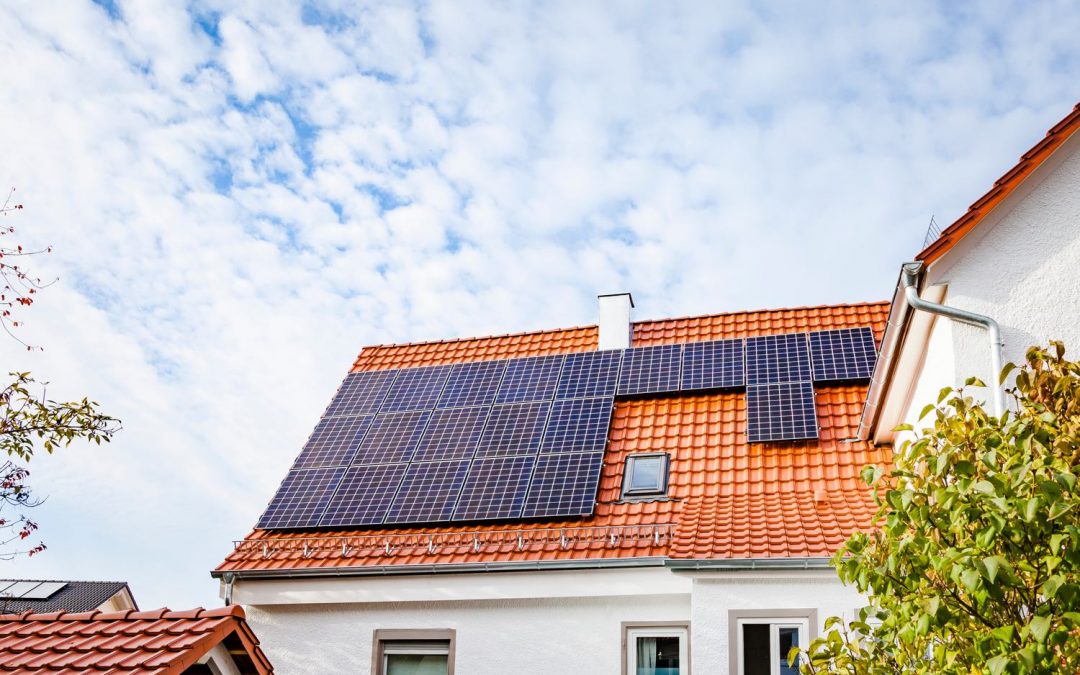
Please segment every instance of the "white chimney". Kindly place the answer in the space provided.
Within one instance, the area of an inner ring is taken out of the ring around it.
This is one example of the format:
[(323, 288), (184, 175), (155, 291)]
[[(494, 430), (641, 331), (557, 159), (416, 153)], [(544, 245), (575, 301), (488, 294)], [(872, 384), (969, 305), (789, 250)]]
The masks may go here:
[(628, 293), (604, 294), (598, 296), (599, 306), (599, 350), (616, 349), (626, 349), (630, 347), (631, 341), (631, 310), (634, 306), (632, 295)]

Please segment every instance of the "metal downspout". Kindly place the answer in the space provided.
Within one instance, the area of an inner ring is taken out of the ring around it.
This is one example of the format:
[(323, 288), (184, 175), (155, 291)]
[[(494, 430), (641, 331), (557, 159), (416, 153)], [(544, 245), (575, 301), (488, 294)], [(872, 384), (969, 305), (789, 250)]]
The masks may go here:
[(1003, 344), (998, 323), (992, 318), (964, 310), (923, 300), (919, 295), (917, 285), (923, 270), (923, 264), (919, 262), (903, 264), (901, 279), (907, 304), (913, 309), (947, 317), (958, 322), (986, 329), (989, 337), (992, 376), (993, 406), (995, 416), (1000, 418), (1004, 412), (1004, 396), (1000, 381), (1002, 366), (1002, 352)]

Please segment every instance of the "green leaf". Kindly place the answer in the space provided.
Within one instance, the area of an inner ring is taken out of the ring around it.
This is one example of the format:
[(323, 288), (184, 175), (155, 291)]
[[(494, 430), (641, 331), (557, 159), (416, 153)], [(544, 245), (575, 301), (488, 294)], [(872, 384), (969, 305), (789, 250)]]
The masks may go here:
[(1058, 501), (1051, 505), (1048, 516), (1048, 520), (1053, 521), (1072, 510), (1077, 504), (1063, 501)]
[(1038, 643), (1045, 642), (1047, 636), (1052, 625), (1051, 619), (1044, 616), (1033, 616), (1029, 624), (1031, 633)]

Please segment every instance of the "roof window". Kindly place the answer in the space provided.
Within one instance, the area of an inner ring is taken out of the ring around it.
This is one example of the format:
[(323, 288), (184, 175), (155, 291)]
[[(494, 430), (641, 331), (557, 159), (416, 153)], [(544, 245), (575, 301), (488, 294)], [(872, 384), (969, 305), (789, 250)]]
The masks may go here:
[(650, 453), (648, 454), (635, 454), (627, 457), (623, 483), (623, 497), (627, 498), (665, 496), (667, 489), (669, 456), (665, 453)]

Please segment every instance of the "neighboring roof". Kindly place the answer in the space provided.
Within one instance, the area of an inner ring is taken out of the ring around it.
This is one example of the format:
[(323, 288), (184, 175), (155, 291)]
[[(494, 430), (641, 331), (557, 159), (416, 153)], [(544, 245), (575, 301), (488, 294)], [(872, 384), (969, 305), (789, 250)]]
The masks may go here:
[(1049, 130), (1042, 140), (1021, 156), (1020, 161), (993, 184), (990, 190), (971, 205), (966, 213), (942, 231), (941, 235), (916, 256), (916, 259), (929, 264), (946, 253), (962, 238), (980, 224), (989, 213), (1010, 194), (1080, 128), (1080, 104), (1076, 105), (1071, 113)]
[(196, 663), (218, 644), (225, 642), (242, 673), (264, 675), (274, 672), (273, 668), (259, 647), (257, 639), (247, 624), (242, 607), (233, 606), (218, 609), (175, 612), (164, 609), (146, 612), (26, 613), (0, 616), (0, 672), (69, 674), (95, 672), (166, 675), (180, 674)]
[[(759, 444), (746, 443), (744, 393), (724, 392), (616, 401), (593, 516), (574, 519), (475, 526), (440, 526), (319, 531), (306, 533), (254, 530), (216, 570), (272, 575), (287, 570), (407, 571), (418, 566), (491, 565), (677, 557), (692, 558), (816, 557), (831, 554), (853, 530), (868, 527), (873, 510), (868, 491), (857, 475), (866, 464), (889, 464), (891, 450), (853, 441), (866, 391), (866, 385), (816, 386), (820, 440)], [(637, 346), (864, 326), (870, 325), (880, 342), (889, 303), (879, 302), (714, 315), (635, 323), (633, 343)], [(358, 370), (393, 368), (596, 349), (595, 327), (419, 344), (365, 348), (355, 363)], [(663, 451), (671, 456), (668, 500), (621, 502), (622, 475), (626, 454)]]
[[(25, 611), (42, 612), (53, 612), (61, 610), (76, 612), (84, 612), (96, 609), (118, 593), (127, 589), (130, 598), (130, 590), (125, 582), (69, 581), (47, 580), (36, 580), (32, 583), (64, 583), (64, 587), (45, 599), (0, 598), (0, 613), (20, 613)], [(21, 580), (0, 580), (0, 588), (15, 582)]]

